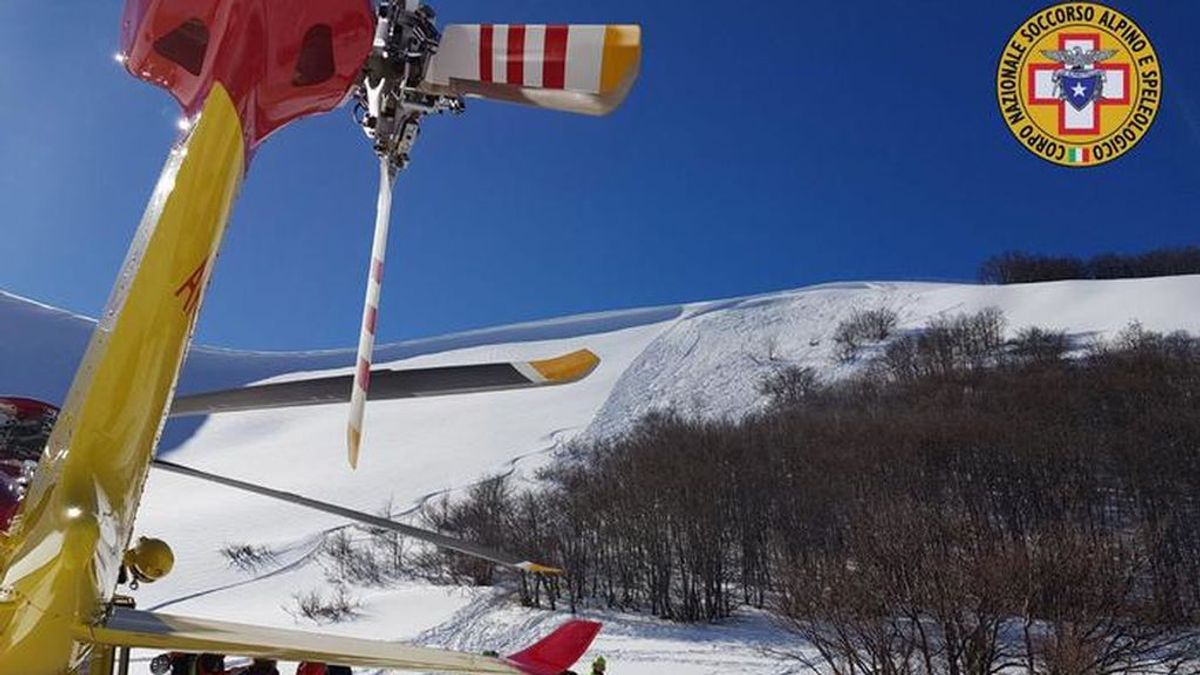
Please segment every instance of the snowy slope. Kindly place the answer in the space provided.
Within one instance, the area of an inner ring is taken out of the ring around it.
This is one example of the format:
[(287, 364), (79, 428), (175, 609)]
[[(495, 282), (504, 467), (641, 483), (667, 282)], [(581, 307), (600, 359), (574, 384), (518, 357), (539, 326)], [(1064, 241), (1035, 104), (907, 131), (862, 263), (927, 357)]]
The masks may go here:
[[(396, 511), (415, 510), (426, 500), (498, 472), (515, 471), (519, 477), (547, 461), (562, 443), (580, 435), (601, 436), (620, 432), (646, 412), (667, 406), (695, 416), (736, 416), (761, 406), (758, 382), (780, 363), (814, 366), (832, 376), (842, 372), (833, 364), (831, 335), (838, 322), (857, 308), (890, 307), (900, 313), (902, 330), (921, 328), (933, 317), (997, 306), (1006, 313), (1011, 331), (1034, 325), (1065, 330), (1081, 339), (1109, 336), (1135, 319), (1151, 329), (1200, 331), (1200, 276), (1140, 280), (1063, 282), (1007, 287), (920, 283), (840, 283), (733, 300), (597, 314), (485, 330), (380, 347), (377, 363), (410, 366), (552, 356), (586, 346), (600, 355), (603, 364), (585, 381), (559, 388), (373, 403), (368, 407), (363, 462), (353, 474), (344, 466), (344, 406), (232, 414), (169, 424), (161, 452), (178, 462), (374, 512), (390, 501)], [(324, 533), (344, 525), (337, 519), (171, 475), (152, 473), (137, 530), (170, 540), (177, 554), (176, 572), (166, 580), (138, 591), (139, 606), (184, 614), (286, 626), (296, 625), (286, 609), (295, 593), (326, 588), (325, 575), (314, 555)], [(513, 607), (490, 591), (438, 588), (411, 581), (393, 589), (354, 588), (365, 612), (359, 620), (325, 629), (362, 636), (408, 639), (475, 650), (516, 647), (565, 617)], [(684, 628), (635, 617), (603, 615), (610, 627), (596, 643), (618, 673), (790, 672), (791, 666), (766, 654), (796, 646), (764, 617), (752, 614), (722, 627)], [(90, 330), (91, 321), (0, 292), (0, 391), (61, 401)], [(196, 347), (189, 358), (180, 391), (193, 391), (321, 372), (346, 372), (353, 352), (255, 353)], [(268, 546), (278, 554), (274, 563), (254, 576), (229, 567), (217, 550), (232, 542)]]

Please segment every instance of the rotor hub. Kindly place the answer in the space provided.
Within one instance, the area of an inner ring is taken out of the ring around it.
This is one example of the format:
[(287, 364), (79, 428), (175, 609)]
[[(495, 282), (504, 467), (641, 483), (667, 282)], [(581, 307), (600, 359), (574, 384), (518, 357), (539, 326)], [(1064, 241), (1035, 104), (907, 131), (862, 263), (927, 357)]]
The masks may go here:
[(424, 115), (432, 113), (461, 112), (464, 106), (460, 97), (426, 93), (419, 90), (442, 37), (434, 24), (436, 14), (432, 8), (415, 0), (383, 0), (379, 5), (376, 29), (371, 52), (364, 67), (361, 81), (355, 95), (357, 120), (379, 156), (386, 159), (393, 173), (406, 167), (419, 132), (419, 124)]

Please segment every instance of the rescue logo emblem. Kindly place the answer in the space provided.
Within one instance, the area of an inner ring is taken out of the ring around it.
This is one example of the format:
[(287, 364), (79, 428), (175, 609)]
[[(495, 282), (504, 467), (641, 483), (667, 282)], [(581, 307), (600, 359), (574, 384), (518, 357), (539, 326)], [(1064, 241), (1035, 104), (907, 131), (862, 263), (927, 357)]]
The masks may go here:
[(1086, 2), (1051, 5), (1025, 20), (1006, 44), (1000, 58), (997, 76), (997, 95), (1001, 113), (1010, 131), (1025, 148), (1049, 162), (1072, 167), (1095, 166), (1112, 160), (1131, 150), (1149, 131), (1161, 104), (1162, 80), (1158, 58), (1148, 37), (1132, 19), (1107, 6)]

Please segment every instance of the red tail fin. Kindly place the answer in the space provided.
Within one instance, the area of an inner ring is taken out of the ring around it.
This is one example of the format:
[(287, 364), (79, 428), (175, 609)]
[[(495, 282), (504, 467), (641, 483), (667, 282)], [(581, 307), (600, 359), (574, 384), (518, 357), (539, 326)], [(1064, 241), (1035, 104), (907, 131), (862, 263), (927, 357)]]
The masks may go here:
[(549, 635), (525, 650), (506, 657), (505, 661), (529, 675), (560, 675), (571, 667), (587, 650), (603, 625), (598, 622), (581, 620), (573, 620), (564, 624)]

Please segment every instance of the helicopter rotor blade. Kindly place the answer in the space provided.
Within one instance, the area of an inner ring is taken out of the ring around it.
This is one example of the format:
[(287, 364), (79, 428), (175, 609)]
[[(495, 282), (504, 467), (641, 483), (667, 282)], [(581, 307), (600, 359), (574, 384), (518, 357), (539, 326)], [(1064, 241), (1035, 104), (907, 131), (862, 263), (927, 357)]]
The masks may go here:
[(151, 463), (154, 468), (167, 472), (206, 481), (341, 517), (371, 527), (390, 531), (426, 542), (442, 548), (521, 571), (550, 575), (562, 575), (563, 570), (534, 562), (504, 552), (496, 551), (476, 543), (453, 538), (436, 532), (404, 524), (384, 517), (366, 513), (292, 493), (211, 473), (160, 459), (156, 459)]
[(347, 428), (348, 460), (352, 469), (356, 469), (358, 464), (370, 378), (388, 234), (395, 172), (388, 159), (380, 157), (380, 181), (374, 237), (364, 301), (362, 320)]
[(437, 53), (432, 56), (421, 88), (432, 94), (473, 97), (512, 102), (543, 108), (592, 115), (604, 115), (618, 107), (626, 98), (638, 76), (641, 54), (641, 28), (635, 25), (450, 24), (444, 29)]
[[(581, 349), (548, 359), (499, 361), (495, 362), (400, 369), (382, 367), (371, 370), (370, 401), (505, 391), (561, 385), (580, 381), (592, 373), (601, 361), (591, 350)], [(179, 396), (174, 399), (169, 414), (171, 418), (191, 416), (344, 403), (350, 400), (354, 374), (345, 374), (290, 380)]]

